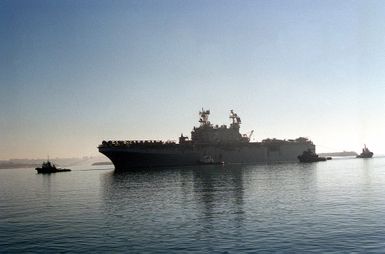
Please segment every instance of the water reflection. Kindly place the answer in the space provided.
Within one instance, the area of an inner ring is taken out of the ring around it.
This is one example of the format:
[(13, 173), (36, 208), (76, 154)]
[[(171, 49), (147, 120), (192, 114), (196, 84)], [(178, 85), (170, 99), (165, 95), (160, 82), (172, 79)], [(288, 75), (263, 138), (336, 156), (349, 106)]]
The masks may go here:
[(131, 172), (108, 172), (102, 176), (106, 228), (116, 224), (118, 219), (121, 226), (125, 224), (126, 239), (139, 247), (139, 245), (149, 245), (156, 246), (173, 238), (179, 239), (178, 246), (191, 246), (196, 239), (205, 242), (209, 246), (216, 243), (220, 238), (222, 242), (225, 236), (234, 239), (242, 232), (244, 215), (243, 206), (243, 166), (228, 167), (216, 166), (200, 166), (198, 167), (190, 167)]
[(122, 200), (139, 198), (141, 203), (154, 201), (163, 202), (176, 202), (183, 207), (192, 208), (192, 201), (198, 212), (197, 217), (209, 220), (226, 210), (231, 214), (243, 215), (244, 197), (246, 191), (247, 199), (272, 191), (284, 196), (285, 192), (302, 191), (317, 186), (317, 164), (296, 164), (254, 165), (249, 166), (241, 165), (208, 166), (176, 168), (170, 169), (154, 169), (145, 171), (109, 172), (101, 176), (105, 200), (110, 203), (114, 200), (119, 200), (118, 204), (122, 205)]
[(3, 242), (15, 250), (35, 252), (43, 250), (54, 252), (63, 252), (76, 249), (80, 252), (105, 252), (158, 253), (202, 252), (207, 253), (246, 252), (288, 252), (292, 253), (319, 252), (383, 252), (385, 247), (383, 239), (385, 226), (383, 222), (384, 213), (385, 159), (375, 158), (371, 160), (345, 159), (312, 164), (233, 165), (178, 168), (119, 173), (113, 171), (87, 170), (45, 177), (21, 170), (1, 171), (0, 184), (2, 192), (0, 210), (0, 217), (4, 222), (1, 228)]
[(244, 166), (236, 165), (237, 166), (211, 167), (204, 167), (198, 168), (193, 171), (194, 191), (195, 199), (197, 202), (202, 204), (202, 212), (206, 217), (210, 217), (214, 211), (213, 210), (213, 205), (218, 204), (236, 208), (237, 213), (242, 213), (243, 197), (244, 188), (243, 187), (243, 172)]
[[(109, 172), (102, 176), (104, 203), (107, 226), (117, 223), (116, 219), (128, 227), (130, 231), (135, 231), (136, 235), (128, 234), (127, 239), (136, 238), (135, 243), (148, 244), (149, 239), (145, 240), (149, 235), (161, 238), (176, 234), (183, 239), (204, 239), (208, 245), (219, 244), (215, 241), (233, 241), (234, 245), (240, 244), (235, 239), (252, 233), (256, 236), (264, 237), (267, 233), (263, 228), (268, 228), (270, 224), (279, 222), (296, 224), (300, 225), (306, 218), (306, 213), (314, 211), (317, 200), (317, 164), (299, 164), (295, 164), (206, 166), (151, 170), (147, 171)], [(305, 216), (293, 216), (293, 214)]]
[[(156, 169), (145, 171), (109, 172), (102, 175), (103, 193), (106, 202), (114, 204), (113, 200), (119, 201), (116, 205), (122, 206), (122, 200), (128, 199), (132, 200), (138, 198), (141, 200), (142, 205), (151, 201), (176, 203), (182, 207), (199, 211), (198, 218), (210, 218), (215, 216), (216, 211), (215, 206), (226, 206), (237, 214), (242, 214), (243, 194), (243, 173), (242, 166), (225, 167), (219, 166), (201, 166), (199, 167), (191, 167), (168, 169)], [(152, 205), (159, 205), (157, 202)]]

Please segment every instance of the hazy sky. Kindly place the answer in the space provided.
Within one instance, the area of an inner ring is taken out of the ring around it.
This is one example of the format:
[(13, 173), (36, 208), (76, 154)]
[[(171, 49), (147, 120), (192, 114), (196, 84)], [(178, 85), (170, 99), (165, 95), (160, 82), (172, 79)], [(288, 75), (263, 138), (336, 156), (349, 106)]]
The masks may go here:
[(193, 126), (198, 124), (198, 112), (202, 107), (212, 110), (211, 123), (229, 124), (228, 113), (233, 108), (242, 118), (241, 132), (246, 133), (254, 129), (254, 139), (308, 137), (315, 142), (318, 151), (359, 150), (365, 142), (375, 153), (385, 153), (385, 1), (270, 1), (195, 1), (144, 1), (70, 1), (33, 1), (1, 0), (0, 8), (0, 158), (35, 158), (97, 155), (97, 145), (104, 139), (176, 139), (182, 132), (189, 135)]

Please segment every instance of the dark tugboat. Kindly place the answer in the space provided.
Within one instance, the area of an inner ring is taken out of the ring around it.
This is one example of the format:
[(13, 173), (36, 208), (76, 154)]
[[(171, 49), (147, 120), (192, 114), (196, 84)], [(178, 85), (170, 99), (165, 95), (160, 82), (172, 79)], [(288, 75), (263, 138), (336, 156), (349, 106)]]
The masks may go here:
[(362, 152), (361, 154), (356, 156), (358, 158), (372, 158), (373, 154), (374, 153), (370, 151), (366, 146), (365, 144), (363, 150), (362, 148)]
[(55, 164), (51, 163), (48, 159), (46, 162), (43, 162), (42, 166), (38, 168), (36, 168), (38, 174), (39, 173), (45, 174), (50, 173), (65, 172), (72, 171), (69, 169), (56, 168)]
[(306, 151), (304, 151), (302, 155), (300, 155), (297, 157), (301, 163), (308, 163), (321, 161), (325, 161), (329, 158), (322, 157), (318, 157), (320, 156), (316, 154), (316, 153), (309, 149)]
[(222, 165), (225, 163), (222, 161), (215, 161), (212, 157), (208, 155), (204, 155), (198, 162), (198, 164), (205, 165)]

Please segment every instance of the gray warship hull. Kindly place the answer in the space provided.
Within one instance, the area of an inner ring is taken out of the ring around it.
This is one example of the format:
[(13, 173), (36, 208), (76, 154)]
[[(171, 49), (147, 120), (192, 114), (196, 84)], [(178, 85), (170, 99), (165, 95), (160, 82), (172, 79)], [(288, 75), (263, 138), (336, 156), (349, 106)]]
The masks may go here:
[(213, 158), (214, 162), (221, 162), (225, 164), (238, 164), (288, 162), (298, 161), (297, 156), (303, 153), (303, 151), (310, 150), (315, 151), (315, 145), (308, 143), (285, 142), (285, 143), (272, 145), (254, 142), (241, 145), (209, 146), (199, 146), (191, 148), (187, 148), (177, 144), (174, 148), (144, 149), (132, 148), (123, 146), (111, 147), (99, 147), (99, 151), (110, 159), (114, 165), (116, 170), (124, 170), (144, 168), (184, 166), (201, 165), (201, 158), (208, 155)]
[(301, 137), (293, 140), (266, 139), (259, 142), (249, 142), (253, 131), (248, 135), (239, 133), (241, 121), (240, 117), (231, 109), (229, 118), (233, 121), (230, 126), (222, 125), (212, 125), (208, 119), (210, 111), (201, 109), (199, 121), (200, 127), (194, 127), (191, 133), (191, 140), (182, 134), (179, 138), (179, 143), (167, 141), (168, 142), (150, 140), (104, 141), (98, 148), (100, 152), (108, 157), (112, 162), (117, 170), (126, 170), (136, 168), (166, 167), (208, 164), (262, 163), (297, 161), (297, 157), (305, 151), (310, 150), (315, 152), (315, 146), (309, 139)]

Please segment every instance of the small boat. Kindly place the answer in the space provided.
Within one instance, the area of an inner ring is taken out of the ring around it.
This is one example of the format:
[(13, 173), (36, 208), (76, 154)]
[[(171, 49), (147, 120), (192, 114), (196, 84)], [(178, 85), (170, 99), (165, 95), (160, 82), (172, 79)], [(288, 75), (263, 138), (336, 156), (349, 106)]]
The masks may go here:
[(297, 157), (301, 163), (308, 163), (321, 161), (325, 161), (329, 158), (321, 157), (311, 150), (309, 148), (306, 152), (305, 150), (302, 155), (297, 156)]
[(55, 165), (48, 160), (45, 162), (43, 162), (41, 167), (35, 168), (36, 171), (37, 169), (37, 173), (43, 173), (41, 174), (50, 173), (65, 172), (72, 171), (69, 169), (57, 168)]
[(372, 158), (373, 154), (374, 153), (370, 151), (366, 146), (365, 144), (363, 150), (362, 148), (362, 153), (356, 156), (356, 158)]
[(221, 162), (216, 161), (209, 155), (204, 155), (198, 162), (199, 164), (210, 165), (221, 165), (225, 163), (221, 161)]

